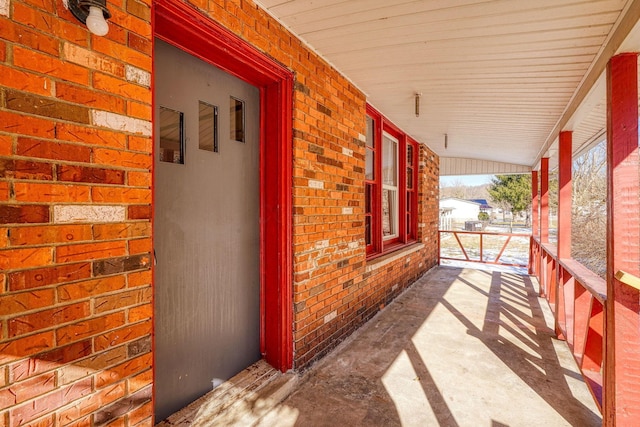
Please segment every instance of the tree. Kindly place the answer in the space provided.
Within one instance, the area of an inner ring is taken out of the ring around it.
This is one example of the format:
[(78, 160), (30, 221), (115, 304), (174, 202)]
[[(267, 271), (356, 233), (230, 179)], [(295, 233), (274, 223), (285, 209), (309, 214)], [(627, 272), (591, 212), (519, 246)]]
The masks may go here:
[[(528, 211), (531, 201), (532, 196), (531, 191), (531, 179), (529, 175), (496, 175), (489, 187), (488, 191), (493, 201), (499, 204), (508, 206), (512, 213), (512, 217), (523, 211)], [(529, 226), (530, 218), (527, 214), (527, 226)]]

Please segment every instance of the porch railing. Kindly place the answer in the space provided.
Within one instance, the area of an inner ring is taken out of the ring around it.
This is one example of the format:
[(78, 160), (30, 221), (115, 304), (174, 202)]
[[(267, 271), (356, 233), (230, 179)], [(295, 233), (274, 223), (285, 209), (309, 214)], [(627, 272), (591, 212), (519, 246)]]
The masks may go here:
[(531, 243), (529, 272), (538, 278), (540, 285), (540, 295), (546, 297), (554, 314), (556, 335), (560, 338), (566, 340), (580, 369), (584, 379), (600, 410), (602, 412), (603, 383), (604, 325), (606, 301), (606, 281), (573, 259), (558, 259), (555, 247), (542, 243), (536, 238), (531, 237)]
[[(528, 255), (530, 234), (475, 231), (465, 231), (439, 230), (439, 248), (440, 260), (446, 260), (470, 262), (508, 266), (527, 267), (528, 263)], [(526, 248), (522, 248), (517, 255), (512, 249), (506, 253), (505, 252), (510, 243), (519, 239), (525, 242)], [(453, 236), (455, 243), (446, 245), (443, 243), (451, 243), (444, 239)], [(460, 256), (455, 256), (453, 248), (459, 249)], [(489, 246), (486, 241), (490, 241)]]

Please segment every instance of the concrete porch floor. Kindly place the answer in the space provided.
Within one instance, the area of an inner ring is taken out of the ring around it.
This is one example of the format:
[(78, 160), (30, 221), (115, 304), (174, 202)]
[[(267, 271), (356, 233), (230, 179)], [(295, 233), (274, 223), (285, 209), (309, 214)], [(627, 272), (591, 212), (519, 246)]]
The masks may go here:
[[(196, 425), (325, 426), (483, 426), (489, 427), (514, 426), (600, 426), (601, 417), (579, 373), (566, 343), (554, 339), (551, 313), (546, 302), (537, 296), (537, 282), (528, 276), (506, 272), (444, 267), (437, 267), (422, 277), (413, 286), (331, 353), (306, 372), (290, 388), (288, 397), (281, 402), (267, 405), (258, 396), (243, 410), (254, 414), (222, 413), (204, 424), (193, 418), (187, 424)], [(256, 407), (264, 408), (257, 414)]]

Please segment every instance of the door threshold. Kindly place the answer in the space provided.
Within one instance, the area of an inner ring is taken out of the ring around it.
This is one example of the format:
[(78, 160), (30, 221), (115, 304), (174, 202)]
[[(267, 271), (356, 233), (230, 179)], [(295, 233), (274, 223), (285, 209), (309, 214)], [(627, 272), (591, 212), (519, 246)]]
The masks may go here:
[(253, 425), (257, 423), (292, 392), (299, 381), (299, 376), (292, 372), (283, 373), (275, 369), (264, 360), (260, 360), (217, 387), (202, 397), (157, 424), (156, 427), (190, 426), (235, 425)]

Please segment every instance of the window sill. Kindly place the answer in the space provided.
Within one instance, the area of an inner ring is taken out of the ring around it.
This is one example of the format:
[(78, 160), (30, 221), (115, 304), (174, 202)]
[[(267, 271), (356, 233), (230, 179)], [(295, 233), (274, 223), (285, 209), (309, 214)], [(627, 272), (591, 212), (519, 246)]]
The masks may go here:
[(374, 255), (368, 258), (366, 262), (367, 263), (365, 271), (370, 272), (389, 264), (402, 258), (409, 256), (425, 247), (424, 243), (417, 242), (412, 244), (402, 246), (389, 252)]

